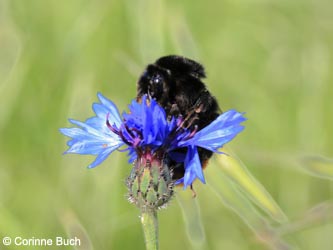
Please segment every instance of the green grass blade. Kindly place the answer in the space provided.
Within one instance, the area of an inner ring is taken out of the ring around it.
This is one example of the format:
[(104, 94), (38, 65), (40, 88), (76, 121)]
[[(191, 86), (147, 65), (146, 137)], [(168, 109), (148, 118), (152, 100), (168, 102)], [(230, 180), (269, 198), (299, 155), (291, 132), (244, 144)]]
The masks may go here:
[(192, 197), (191, 193), (181, 190), (176, 193), (176, 198), (179, 205), (181, 209), (185, 224), (186, 232), (189, 239), (192, 245), (198, 247), (203, 246), (206, 237), (205, 234), (201, 218), (200, 209), (197, 199)]
[(92, 243), (88, 234), (86, 230), (82, 225), (76, 215), (71, 211), (65, 211), (64, 213), (60, 214), (60, 219), (64, 227), (69, 238), (73, 239), (76, 238), (80, 239), (80, 245), (75, 247), (74, 249), (83, 250), (92, 250), (94, 249)]
[(234, 182), (241, 191), (275, 220), (279, 222), (283, 222), (287, 221), (287, 218), (283, 212), (271, 196), (266, 190), (249, 172), (244, 164), (231, 150), (227, 148), (223, 148), (223, 150), (226, 154), (217, 155), (218, 168), (223, 171), (223, 172), (228, 178)]
[(206, 178), (208, 186), (212, 189), (219, 198), (223, 204), (235, 212), (249, 227), (256, 235), (256, 236), (259, 241), (273, 249), (279, 249), (283, 250), (294, 249), (290, 246), (280, 238), (280, 236), (276, 230), (269, 225), (270, 224), (268, 220), (262, 216), (246, 197), (240, 192), (234, 182), (229, 179), (222, 171), (215, 166), (211, 166), (206, 173)]
[(302, 169), (306, 171), (308, 173), (314, 176), (326, 179), (333, 180), (333, 160), (329, 159), (319, 156), (307, 156), (309, 157), (304, 157), (302, 160), (302, 166), (301, 164)]
[(165, 53), (165, 10), (163, 1), (144, 0), (139, 2), (134, 2), (132, 1), (127, 3), (128, 13), (134, 17), (130, 19), (135, 30), (134, 34), (136, 41), (135, 45), (139, 53), (140, 57), (145, 64), (148, 62), (152, 62)]
[(300, 231), (309, 229), (320, 226), (327, 223), (332, 223), (333, 219), (333, 202), (331, 201), (325, 201), (316, 205), (308, 210), (296, 219), (284, 225), (281, 225), (278, 229), (280, 235), (289, 235)]
[(21, 223), (18, 218), (16, 218), (14, 214), (13, 214), (7, 209), (1, 206), (0, 207), (0, 222), (1, 220), (0, 227), (0, 236), (14, 236), (18, 235), (23, 237), (27, 235), (28, 234), (25, 234), (24, 226)]

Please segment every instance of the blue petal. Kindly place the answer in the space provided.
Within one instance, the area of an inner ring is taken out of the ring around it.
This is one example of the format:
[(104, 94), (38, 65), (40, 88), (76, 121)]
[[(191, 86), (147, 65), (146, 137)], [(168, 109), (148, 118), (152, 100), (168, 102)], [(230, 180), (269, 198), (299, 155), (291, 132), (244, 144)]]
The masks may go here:
[[(97, 94), (100, 101), (104, 107), (105, 108), (106, 108), (109, 114), (109, 120), (113, 121), (110, 123), (112, 124), (116, 124), (117, 127), (122, 123), (121, 118), (119, 114), (119, 112), (115, 104), (111, 101), (105, 97), (100, 93)], [(97, 112), (96, 114), (98, 115)]]
[(105, 150), (105, 148), (109, 148), (110, 146), (106, 144), (101, 144), (101, 142), (99, 141), (78, 140), (71, 140), (70, 147), (65, 153), (85, 154), (97, 155), (101, 153), (101, 152)]
[(183, 184), (184, 182), (184, 177), (181, 178), (175, 181), (175, 185)]
[[(83, 130), (88, 134), (92, 136), (101, 137), (102, 139), (105, 135), (104, 136), (103, 131), (100, 131), (94, 127), (90, 125), (83, 122), (77, 121), (78, 120), (69, 119), (69, 120), (71, 123), (76, 125), (82, 127)], [(105, 125), (106, 127), (106, 124)]]
[(88, 167), (89, 168), (93, 168), (95, 167), (104, 161), (116, 148), (109, 148), (103, 151), (96, 157), (95, 161), (91, 163)]
[(104, 151), (105, 149), (109, 148), (116, 149), (124, 144), (122, 140), (114, 134), (111, 136), (107, 135), (105, 136), (92, 134), (82, 129), (78, 128), (63, 128), (59, 130), (63, 134), (72, 138), (67, 144), (70, 148), (65, 153), (88, 154), (97, 155)]
[[(95, 117), (88, 118), (85, 122), (88, 125), (95, 128), (95, 129), (99, 131), (103, 134), (107, 134), (111, 136), (115, 135), (114, 134), (106, 125), (106, 119), (107, 115), (105, 115), (103, 119), (95, 116)], [(112, 122), (113, 121), (109, 121), (111, 125)]]
[(191, 145), (188, 149), (187, 154), (185, 158), (185, 167), (184, 182), (183, 180), (185, 190), (187, 186), (191, 185), (196, 178), (200, 179), (201, 182), (205, 183), (205, 181), (204, 176), (199, 157), (198, 152), (196, 147), (191, 147)]
[[(141, 117), (142, 115), (142, 111), (143, 111), (142, 107), (142, 103), (143, 101), (140, 103), (136, 102), (138, 101), (133, 100), (131, 104), (129, 106), (130, 114), (128, 114), (136, 117)], [(143, 99), (146, 100), (145, 96), (144, 95)]]
[(99, 92), (98, 96), (102, 104), (96, 102), (93, 106), (96, 116), (88, 119), (84, 122), (82, 122), (70, 119), (70, 122), (80, 127), (81, 128), (61, 128), (60, 132), (72, 139), (67, 142), (69, 149), (64, 153), (86, 154), (97, 155), (95, 161), (89, 165), (89, 169), (96, 166), (106, 159), (109, 154), (124, 144), (122, 140), (119, 136), (108, 129), (106, 123), (107, 115), (109, 115), (109, 119), (112, 124), (119, 125), (122, 123), (117, 108), (111, 101), (104, 97)]
[(147, 104), (145, 96), (144, 96), (142, 100), (142, 106), (144, 110), (143, 114), (142, 112), (143, 120), (143, 136), (145, 144), (149, 145), (149, 144), (153, 143), (156, 136), (155, 129), (155, 124), (153, 119), (154, 103), (155, 105), (154, 101), (151, 102), (149, 107)]
[(128, 161), (129, 163), (133, 163), (137, 158), (137, 154), (135, 150), (132, 149), (134, 148), (129, 148), (128, 157), (129, 157)]
[[(167, 120), (165, 112), (163, 108), (159, 106), (155, 100), (151, 100), (147, 101), (147, 96), (142, 96), (141, 103), (133, 101), (129, 107), (131, 113), (123, 115), (125, 121), (126, 127), (131, 128), (135, 128), (136, 132), (136, 136), (141, 135), (140, 142), (138, 146), (142, 147), (149, 146), (153, 151), (159, 147), (166, 142), (166, 139), (171, 130), (170, 125)], [(122, 133), (127, 137), (129, 134), (122, 130)], [(172, 125), (175, 123), (173, 121)]]
[(86, 132), (79, 128), (60, 128), (59, 131), (66, 136), (71, 137), (77, 137), (86, 135)]
[(198, 146), (215, 152), (226, 143), (230, 141), (240, 132), (245, 128), (239, 124), (247, 119), (242, 114), (234, 110), (229, 110), (219, 116), (210, 124), (195, 134), (191, 139), (187, 140), (183, 140), (178, 143), (178, 146)]

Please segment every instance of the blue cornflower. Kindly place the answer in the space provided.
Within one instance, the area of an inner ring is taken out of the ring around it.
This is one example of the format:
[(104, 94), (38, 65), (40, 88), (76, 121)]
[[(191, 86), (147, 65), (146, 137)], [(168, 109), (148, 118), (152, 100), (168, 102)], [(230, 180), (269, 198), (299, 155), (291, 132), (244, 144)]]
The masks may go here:
[[(102, 162), (115, 150), (125, 146), (121, 151), (128, 151), (129, 157), (129, 162), (143, 159), (148, 162), (156, 161), (161, 162), (168, 158), (176, 159), (184, 164), (184, 176), (175, 181), (176, 184), (184, 184), (184, 188), (190, 185), (197, 178), (205, 184), (205, 181), (197, 148), (200, 147), (214, 152), (223, 153), (217, 150), (231, 140), (240, 132), (245, 128), (240, 123), (246, 120), (242, 114), (232, 109), (226, 112), (217, 117), (214, 121), (204, 128), (199, 131), (194, 130), (192, 131), (183, 127), (183, 122), (181, 117), (173, 117), (168, 120), (164, 109), (154, 100), (143, 96), (141, 103), (133, 100), (129, 107), (129, 113), (123, 113), (121, 117), (115, 104), (98, 92), (99, 103), (93, 103), (93, 109), (96, 115), (83, 122), (70, 119), (71, 123), (80, 127), (68, 128), (59, 129), (63, 134), (71, 138), (67, 143), (69, 148), (65, 153), (89, 154), (96, 155), (96, 159), (87, 167), (91, 168), (95, 167)], [(186, 149), (183, 154), (178, 152), (181, 147)]]

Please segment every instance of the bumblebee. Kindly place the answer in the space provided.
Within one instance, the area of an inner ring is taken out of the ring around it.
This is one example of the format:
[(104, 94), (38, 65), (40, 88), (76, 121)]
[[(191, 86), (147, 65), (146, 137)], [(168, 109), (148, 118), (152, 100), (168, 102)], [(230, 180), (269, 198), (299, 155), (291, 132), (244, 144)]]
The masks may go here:
[[(202, 79), (206, 77), (204, 67), (196, 61), (181, 56), (171, 55), (159, 58), (155, 63), (148, 65), (138, 81), (137, 86), (137, 100), (140, 100), (143, 95), (147, 94), (149, 97), (154, 99), (164, 108), (169, 120), (172, 117), (183, 117), (184, 123), (183, 127), (192, 130), (200, 130), (217, 118), (220, 113), (220, 109), (216, 100), (207, 89)], [(176, 180), (183, 177), (185, 172), (183, 163), (179, 163), (171, 159), (166, 159), (166, 163), (173, 172), (173, 179)], [(206, 167), (209, 159), (213, 154), (211, 151), (198, 147), (198, 152), (202, 167)], [(187, 149), (183, 149), (182, 153), (186, 153)]]

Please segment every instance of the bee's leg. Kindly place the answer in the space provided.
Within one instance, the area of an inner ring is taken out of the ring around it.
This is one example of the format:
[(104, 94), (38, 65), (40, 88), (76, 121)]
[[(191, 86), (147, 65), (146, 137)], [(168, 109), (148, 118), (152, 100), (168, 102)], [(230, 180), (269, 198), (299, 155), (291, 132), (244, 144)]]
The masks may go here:
[(186, 129), (190, 127), (193, 122), (193, 114), (195, 114), (194, 110), (193, 109), (189, 111), (186, 116), (185, 119), (183, 119), (179, 126), (179, 127), (186, 128)]
[(196, 198), (196, 194), (197, 195), (193, 187), (193, 183), (192, 185), (191, 183), (190, 188), (192, 192), (192, 198)]
[(168, 110), (170, 111), (166, 113), (170, 114), (168, 116), (168, 120), (171, 120), (173, 116), (174, 117), (178, 117), (180, 113), (180, 111), (178, 105), (175, 103), (174, 102), (171, 106), (170, 110)]
[(218, 106), (216, 99), (210, 93), (207, 89), (201, 92), (199, 97), (194, 105), (194, 107), (197, 113), (205, 112), (203, 113), (205, 113), (212, 110), (217, 110), (219, 109)]

